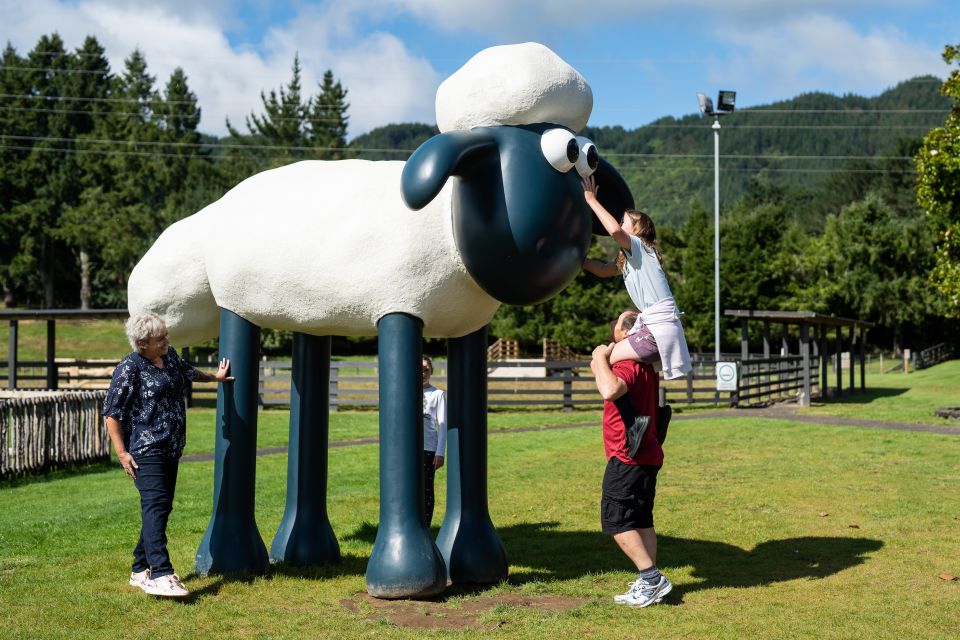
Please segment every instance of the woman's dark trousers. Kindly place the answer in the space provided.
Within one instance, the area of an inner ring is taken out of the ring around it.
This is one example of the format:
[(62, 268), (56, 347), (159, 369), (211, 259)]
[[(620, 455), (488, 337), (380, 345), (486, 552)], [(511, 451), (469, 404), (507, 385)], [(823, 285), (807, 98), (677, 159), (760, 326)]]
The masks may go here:
[(179, 460), (167, 458), (163, 456), (148, 456), (135, 460), (140, 467), (135, 470), (136, 476), (135, 485), (140, 494), (142, 527), (140, 538), (134, 550), (133, 571), (139, 572), (149, 568), (151, 571), (150, 578), (156, 578), (174, 573), (167, 548), (166, 528), (173, 504)]

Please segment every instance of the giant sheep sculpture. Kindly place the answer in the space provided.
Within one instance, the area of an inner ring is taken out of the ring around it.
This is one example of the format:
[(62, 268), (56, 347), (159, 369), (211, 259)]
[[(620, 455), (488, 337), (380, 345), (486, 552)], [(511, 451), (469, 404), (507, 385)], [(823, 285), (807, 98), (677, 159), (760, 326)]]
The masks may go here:
[[(378, 335), (380, 390), (380, 521), (366, 576), (368, 592), (386, 598), (432, 596), (449, 582), (494, 582), (507, 577), (507, 560), (486, 508), (486, 326), (501, 303), (534, 304), (557, 294), (578, 272), (596, 226), (583, 198), (580, 177), (594, 172), (607, 208), (618, 212), (633, 205), (628, 187), (588, 140), (574, 135), (587, 123), (593, 96), (582, 76), (543, 45), (529, 43), (483, 50), (440, 86), (437, 96), (438, 135), (424, 143), (406, 162), (307, 161), (256, 174), (198, 213), (169, 227), (136, 267), (129, 280), (129, 311), (154, 310), (165, 318), (173, 341), (186, 345), (220, 334), (220, 355), (231, 359), (236, 382), (218, 394), (213, 513), (195, 560), (199, 573), (265, 572), (270, 560), (297, 565), (318, 564), (339, 559), (339, 548), (326, 514), (328, 379), (331, 335)], [(259, 331), (261, 327), (294, 330), (287, 506), (268, 556), (253, 516)], [(420, 359), (423, 335), (448, 338), (449, 434), (447, 512), (435, 545), (422, 515)]]

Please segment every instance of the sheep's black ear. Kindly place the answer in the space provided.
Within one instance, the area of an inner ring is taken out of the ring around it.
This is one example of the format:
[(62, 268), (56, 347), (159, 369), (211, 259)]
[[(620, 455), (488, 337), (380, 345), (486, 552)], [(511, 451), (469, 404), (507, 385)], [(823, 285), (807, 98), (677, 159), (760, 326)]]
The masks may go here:
[[(598, 167), (593, 176), (598, 186), (597, 196), (600, 203), (608, 211), (619, 221), (621, 221), (625, 210), (634, 208), (634, 200), (628, 185), (620, 173), (609, 163), (600, 157)], [(597, 218), (593, 215), (593, 234), (598, 235), (609, 235)]]
[(407, 206), (413, 209), (421, 209), (436, 197), (450, 176), (457, 175), (469, 170), (478, 163), (482, 163), (488, 153), (497, 151), (497, 141), (486, 131), (480, 129), (469, 131), (458, 131), (443, 133), (433, 137), (425, 142), (412, 154), (402, 170), (401, 181), (402, 196)]

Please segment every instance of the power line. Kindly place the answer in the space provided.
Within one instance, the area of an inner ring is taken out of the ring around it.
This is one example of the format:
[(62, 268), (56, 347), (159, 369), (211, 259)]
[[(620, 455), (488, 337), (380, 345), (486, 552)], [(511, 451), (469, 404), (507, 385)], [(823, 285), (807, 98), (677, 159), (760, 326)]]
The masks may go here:
[[(42, 152), (46, 153), (87, 154), (115, 156), (167, 158), (171, 157), (184, 158), (181, 154), (172, 152), (152, 151), (132, 151), (101, 149), (86, 149), (0, 144), (0, 149), (5, 149)], [(910, 169), (898, 170), (874, 169), (784, 169), (761, 167), (763, 168), (727, 168), (725, 172), (738, 173), (834, 173), (879, 174), (889, 173), (906, 174), (916, 174), (915, 170)], [(642, 171), (661, 172), (694, 172), (701, 173), (713, 171), (712, 167), (689, 166), (685, 167), (657, 167), (643, 166)], [(375, 150), (359, 148), (329, 148), (311, 147), (304, 150), (318, 152), (330, 150), (356, 153), (361, 156), (364, 152), (390, 152), (394, 150)], [(228, 156), (207, 156), (197, 159), (220, 160), (236, 160)], [(281, 160), (290, 159), (289, 155), (262, 156), (266, 160)]]
[(59, 73), (73, 73), (97, 75), (111, 75), (111, 71), (63, 68), (26, 67), (8, 66), (0, 66), (0, 69), (7, 71), (32, 72)]
[[(89, 97), (67, 96), (45, 96), (26, 94), (0, 94), (0, 98), (9, 99), (22, 99), (31, 100), (54, 101), (87, 102), (105, 102), (109, 103), (116, 102), (125, 103), (123, 102), (148, 105), (149, 102), (144, 101), (133, 98), (103, 98)], [(196, 104), (196, 101), (182, 100), (178, 101), (170, 100), (162, 100), (166, 104)]]
[[(22, 112), (33, 113), (68, 114), (85, 115), (93, 117), (106, 117), (117, 116), (136, 117), (143, 116), (145, 113), (131, 112), (107, 111), (90, 111), (75, 109), (50, 109), (27, 107), (18, 107), (0, 106), (0, 111)], [(200, 114), (176, 114), (176, 117), (184, 119), (195, 119), (200, 118)], [(157, 113), (154, 109), (150, 111)]]
[[(772, 114), (814, 114), (870, 116), (876, 114), (935, 114), (945, 116), (950, 113), (950, 109), (867, 109), (861, 108), (839, 109), (769, 109), (761, 107), (752, 107), (735, 112), (736, 117)], [(150, 103), (133, 98), (99, 98), (63, 95), (59, 96), (44, 96), (29, 94), (0, 94), (0, 98), (16, 100), (16, 99), (50, 101), (89, 102), (114, 102), (140, 104)], [(166, 104), (181, 104), (192, 105), (199, 103), (195, 100), (167, 100), (158, 95), (156, 97)], [(319, 106), (340, 106), (335, 102), (329, 102), (319, 103), (313, 100), (312, 104)], [(624, 112), (637, 111), (639, 109), (616, 109), (606, 108), (597, 111), (620, 111)], [(681, 126), (697, 126), (695, 125), (662, 125), (653, 124), (645, 126), (654, 127)], [(730, 127), (737, 127), (736, 123), (730, 123)], [(739, 126), (745, 129), (745, 124)]]
[[(185, 158), (182, 154), (173, 152), (153, 151), (133, 151), (110, 149), (95, 149), (71, 148), (0, 144), (0, 149), (6, 149), (52, 153), (82, 154), (86, 153), (98, 155), (113, 155), (147, 157), (170, 157)], [(308, 153), (313, 152), (318, 153), (326, 151), (348, 152), (360, 155), (364, 153), (389, 153), (398, 152), (394, 150), (384, 149), (345, 148), (335, 147), (275, 147), (276, 150), (301, 150)], [(228, 156), (186, 156), (199, 159), (222, 160), (236, 160), (236, 158)], [(289, 159), (290, 155), (275, 155), (273, 156), (261, 156), (262, 159)]]
[[(729, 122), (722, 128), (726, 131), (741, 129), (774, 129), (797, 130), (822, 129), (835, 130), (862, 129), (916, 129), (920, 128), (927, 129), (937, 125), (923, 124), (891, 125), (767, 125), (740, 125)], [(650, 124), (638, 128), (661, 128), (684, 129), (709, 129), (712, 125), (706, 123), (693, 125), (687, 124)]]
[(215, 143), (172, 141), (152, 141), (76, 138), (71, 138), (47, 136), (28, 136), (0, 134), (0, 139), (4, 139), (41, 142), (46, 141), (55, 142), (130, 145), (220, 149), (271, 150), (306, 151), (345, 151), (350, 150), (371, 152), (394, 153), (412, 153), (414, 150), (398, 149), (349, 147), (327, 147), (275, 145)]
[[(76, 138), (49, 136), (33, 136), (9, 134), (0, 134), (0, 139), (37, 142), (45, 141), (67, 143), (133, 145), (218, 149), (273, 150), (306, 151), (316, 150), (333, 151), (348, 150), (385, 153), (410, 154), (416, 149), (403, 149), (352, 147), (330, 147), (298, 146), (211, 142), (159, 141)], [(913, 161), (913, 156), (827, 155), (797, 155), (727, 154), (719, 156), (725, 160), (758, 160), (777, 161), (810, 160), (833, 161), (865, 160), (870, 161)], [(607, 158), (673, 160), (696, 160), (713, 158), (713, 154), (629, 153), (612, 153), (600, 154)]]

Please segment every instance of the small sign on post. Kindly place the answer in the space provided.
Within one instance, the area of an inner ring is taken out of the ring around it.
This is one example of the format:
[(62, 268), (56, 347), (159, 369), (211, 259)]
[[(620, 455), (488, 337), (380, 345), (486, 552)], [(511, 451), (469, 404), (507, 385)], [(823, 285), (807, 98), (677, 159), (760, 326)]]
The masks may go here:
[(716, 387), (717, 391), (738, 391), (738, 374), (736, 362), (718, 362), (716, 366)]

